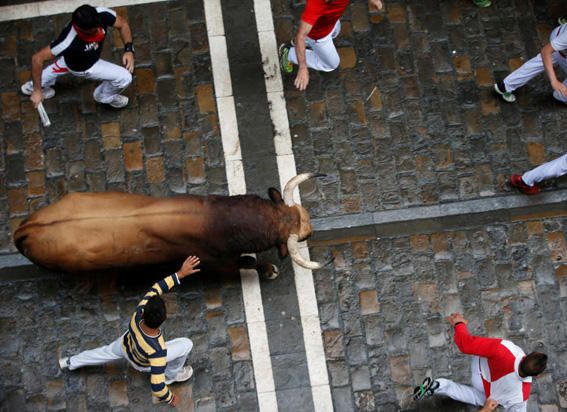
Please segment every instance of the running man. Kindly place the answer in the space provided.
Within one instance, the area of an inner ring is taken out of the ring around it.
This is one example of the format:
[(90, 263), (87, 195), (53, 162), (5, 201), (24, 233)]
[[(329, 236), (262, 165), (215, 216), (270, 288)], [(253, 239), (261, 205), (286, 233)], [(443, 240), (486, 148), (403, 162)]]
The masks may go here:
[(134, 369), (151, 374), (150, 382), (153, 395), (153, 403), (165, 402), (174, 407), (179, 405), (180, 400), (171, 392), (167, 386), (175, 382), (182, 382), (190, 379), (193, 374), (193, 370), (190, 366), (184, 367), (185, 362), (193, 346), (192, 340), (185, 338), (178, 338), (165, 342), (160, 327), (167, 317), (166, 308), (160, 295), (167, 292), (180, 283), (183, 278), (200, 271), (197, 267), (200, 263), (199, 257), (189, 256), (177, 272), (154, 284), (141, 301), (133, 314), (127, 331), (113, 342), (105, 346), (82, 352), (74, 356), (59, 358), (59, 365), (62, 370), (74, 370), (85, 366), (100, 365), (125, 358)]
[(503, 100), (510, 103), (514, 102), (516, 98), (513, 93), (517, 89), (523, 86), (536, 76), (545, 71), (549, 79), (551, 86), (554, 90), (553, 97), (561, 102), (567, 104), (567, 79), (562, 82), (557, 79), (556, 72), (554, 68), (555, 64), (560, 67), (567, 76), (567, 24), (564, 23), (553, 30), (550, 36), (550, 42), (543, 47), (538, 55), (525, 63), (519, 68), (506, 77), (503, 81), (494, 84), (495, 91), (502, 96)]
[[(298, 72), (294, 84), (301, 92), (307, 88), (309, 81), (309, 68), (320, 71), (330, 72), (336, 69), (340, 63), (340, 58), (332, 40), (339, 35), (341, 28), (340, 19), (349, 4), (349, 0), (307, 0), (296, 35), (294, 44), (282, 44), (279, 49), (281, 66), (284, 73), (293, 73), (293, 65), (298, 65)], [(381, 0), (368, 0), (370, 8), (374, 10), (382, 10), (383, 5)]]
[[(22, 85), (21, 92), (28, 95), (36, 108), (44, 99), (52, 98), (55, 94), (53, 87), (58, 77), (68, 74), (94, 80), (102, 80), (101, 84), (96, 88), (93, 94), (95, 101), (117, 108), (124, 108), (128, 103), (128, 98), (120, 94), (132, 81), (132, 74), (134, 67), (134, 50), (130, 28), (127, 21), (108, 8), (83, 5), (75, 10), (72, 15), (72, 21), (67, 24), (57, 39), (33, 55), (32, 60), (32, 80)], [(113, 27), (119, 30), (124, 46), (124, 53), (122, 57), (122, 63), (124, 67), (100, 59), (108, 27)], [(52, 64), (43, 69), (43, 65), (46, 60), (53, 60)]]

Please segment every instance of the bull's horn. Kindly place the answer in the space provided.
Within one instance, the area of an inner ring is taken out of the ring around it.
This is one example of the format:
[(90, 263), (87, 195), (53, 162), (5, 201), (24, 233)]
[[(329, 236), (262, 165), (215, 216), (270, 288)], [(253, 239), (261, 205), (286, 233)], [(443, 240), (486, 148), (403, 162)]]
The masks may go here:
[(287, 245), (288, 251), (293, 261), (304, 268), (314, 270), (322, 268), (328, 264), (334, 260), (331, 259), (323, 264), (313, 261), (309, 261), (303, 258), (299, 252), (298, 239), (298, 234), (291, 234), (287, 241)]
[(319, 177), (326, 176), (325, 174), (317, 173), (303, 173), (296, 176), (289, 180), (284, 189), (283, 197), (284, 201), (287, 206), (291, 206), (295, 205), (293, 198), (293, 192), (297, 186), (307, 180), (315, 177)]

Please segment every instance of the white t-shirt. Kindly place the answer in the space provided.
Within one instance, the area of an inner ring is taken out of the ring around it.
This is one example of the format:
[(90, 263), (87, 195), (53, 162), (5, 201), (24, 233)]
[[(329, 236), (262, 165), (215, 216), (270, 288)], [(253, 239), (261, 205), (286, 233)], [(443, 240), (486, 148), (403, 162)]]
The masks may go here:
[(550, 38), (550, 43), (552, 47), (555, 51), (563, 52), (567, 51), (567, 24), (563, 24), (552, 31)]

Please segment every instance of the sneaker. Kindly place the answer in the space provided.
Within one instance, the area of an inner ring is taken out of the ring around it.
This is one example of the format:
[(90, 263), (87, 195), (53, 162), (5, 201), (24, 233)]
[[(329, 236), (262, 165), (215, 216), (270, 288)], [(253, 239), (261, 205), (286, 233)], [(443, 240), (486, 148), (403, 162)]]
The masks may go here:
[(116, 108), (121, 108), (126, 107), (129, 101), (128, 97), (121, 95), (114, 95), (111, 101), (109, 102), (103, 102), (98, 99), (96, 95), (97, 94), (93, 94), (95, 101), (96, 101), (103, 104), (108, 104), (113, 107)]
[(511, 103), (516, 101), (516, 98), (514, 94), (510, 92), (506, 92), (506, 90), (505, 86), (503, 82), (499, 82), (494, 84), (494, 89), (498, 94), (502, 96), (503, 100), (507, 102)]
[(59, 358), (58, 363), (59, 361), (59, 366), (61, 370), (65, 370), (69, 369), (70, 365), (70, 358), (68, 357), (61, 357), (63, 358)]
[(167, 384), (165, 385), (170, 385), (175, 382), (183, 382), (188, 380), (192, 377), (193, 373), (193, 368), (190, 366), (186, 366), (188, 367), (184, 367), (182, 371), (177, 374), (174, 378), (170, 380), (166, 379), (165, 383)]
[(509, 182), (511, 186), (516, 188), (518, 189), (523, 193), (527, 195), (533, 195), (537, 194), (541, 192), (541, 190), (537, 185), (531, 186), (527, 185), (523, 180), (521, 176), (517, 174), (513, 174), (510, 178)]
[[(21, 86), (21, 92), (26, 95), (30, 96), (33, 92), (33, 81), (29, 81), (27, 82)], [(43, 88), (42, 89), (42, 94), (44, 99), (49, 99), (55, 96), (55, 90), (51, 87), (45, 87)]]
[(439, 388), (440, 385), (438, 381), (434, 380), (429, 377), (426, 377), (421, 385), (415, 387), (413, 395), (413, 399), (415, 401), (427, 398), (433, 395), (435, 391)]
[(492, 3), (491, 4), (491, 0), (473, 0), (473, 3), (477, 6), (483, 8), (490, 7)]
[(290, 47), (287, 43), (282, 43), (279, 48), (280, 65), (283, 72), (289, 74), (293, 72), (293, 65), (289, 60), (288, 58)]

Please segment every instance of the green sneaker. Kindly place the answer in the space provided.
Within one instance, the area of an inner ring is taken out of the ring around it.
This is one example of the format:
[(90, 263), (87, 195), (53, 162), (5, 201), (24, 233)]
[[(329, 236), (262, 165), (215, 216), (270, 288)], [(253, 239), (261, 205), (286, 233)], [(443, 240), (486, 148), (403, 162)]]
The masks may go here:
[(279, 48), (279, 53), (281, 70), (285, 73), (289, 74), (293, 72), (293, 65), (289, 60), (288, 58), (290, 47), (287, 43), (282, 43)]
[(472, 0), (475, 5), (479, 7), (486, 8), (486, 7), (490, 7), (492, 3), (491, 4), (491, 0)]
[(516, 101), (516, 98), (514, 94), (510, 92), (507, 92), (505, 86), (503, 82), (499, 82), (494, 84), (494, 91), (503, 97), (501, 98), (507, 102), (512, 103)]

